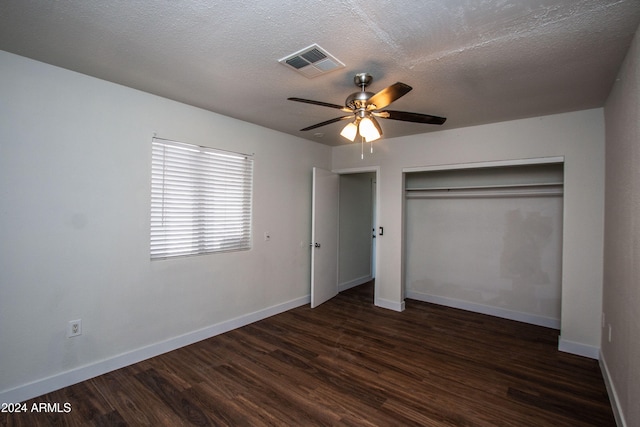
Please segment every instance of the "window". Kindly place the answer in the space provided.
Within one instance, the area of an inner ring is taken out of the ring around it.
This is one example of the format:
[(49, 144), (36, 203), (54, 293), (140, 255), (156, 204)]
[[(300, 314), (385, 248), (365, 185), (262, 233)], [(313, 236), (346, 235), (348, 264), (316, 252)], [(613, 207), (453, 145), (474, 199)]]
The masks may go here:
[(154, 138), (152, 142), (151, 195), (151, 233), (150, 250), (151, 260), (156, 259), (227, 251), (246, 250), (251, 249), (251, 217), (253, 160), (252, 156), (207, 148), (158, 138)]

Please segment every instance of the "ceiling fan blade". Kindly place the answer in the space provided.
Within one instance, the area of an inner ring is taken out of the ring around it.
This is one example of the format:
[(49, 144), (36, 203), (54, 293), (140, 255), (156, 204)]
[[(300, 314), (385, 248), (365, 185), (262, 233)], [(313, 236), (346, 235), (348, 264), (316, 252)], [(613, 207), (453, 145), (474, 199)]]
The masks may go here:
[(339, 109), (346, 112), (351, 112), (352, 110), (340, 105), (334, 104), (318, 101), (299, 98), (293, 97), (289, 97), (291, 98), (287, 98), (288, 100), (305, 103), (332, 108)]
[(337, 122), (342, 120), (351, 119), (355, 116), (352, 115), (347, 115), (349, 116), (345, 116), (332, 119), (301, 129), (299, 130), (302, 131), (306, 131), (310, 130), (330, 124)]
[(431, 115), (401, 111), (386, 110), (379, 112), (373, 114), (378, 117), (395, 120), (412, 122), (429, 124), (440, 125), (445, 124), (446, 118)]
[(384, 108), (393, 102), (406, 94), (413, 89), (412, 87), (406, 84), (398, 82), (378, 92), (368, 99), (367, 104), (373, 107), (369, 109), (378, 110)]

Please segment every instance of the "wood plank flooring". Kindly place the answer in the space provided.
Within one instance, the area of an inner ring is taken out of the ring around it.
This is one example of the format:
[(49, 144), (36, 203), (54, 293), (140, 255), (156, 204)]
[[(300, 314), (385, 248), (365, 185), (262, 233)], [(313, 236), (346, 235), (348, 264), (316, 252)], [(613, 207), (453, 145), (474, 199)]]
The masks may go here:
[(399, 313), (372, 306), (372, 283), (345, 292), (316, 309), (302, 307), (26, 402), (29, 409), (35, 403), (71, 403), (70, 413), (44, 413), (0, 414), (1, 426), (141, 426), (222, 425), (245, 426), (313, 426), (317, 425), (380, 426), (614, 426), (615, 422), (597, 361), (556, 351), (559, 331), (426, 303), (408, 300), (405, 312)]

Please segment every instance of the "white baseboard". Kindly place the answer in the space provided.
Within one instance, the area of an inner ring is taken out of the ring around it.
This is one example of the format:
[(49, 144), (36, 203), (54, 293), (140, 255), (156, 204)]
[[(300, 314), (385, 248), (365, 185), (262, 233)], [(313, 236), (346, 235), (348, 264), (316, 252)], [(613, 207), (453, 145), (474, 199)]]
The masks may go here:
[(338, 291), (341, 292), (360, 285), (368, 282), (372, 280), (374, 278), (370, 275), (366, 275), (368, 276), (363, 276), (347, 282), (339, 284), (338, 287)]
[(389, 309), (394, 311), (401, 312), (405, 310), (405, 303), (404, 301), (398, 302), (384, 299), (380, 298), (376, 298), (374, 302), (374, 305), (382, 308)]
[(614, 384), (612, 381), (606, 361), (603, 354), (600, 351), (600, 357), (599, 362), (601, 370), (605, 384), (612, 407), (617, 426), (622, 427), (627, 427), (627, 425)]
[(558, 350), (564, 352), (573, 354), (598, 360), (599, 358), (600, 348), (580, 343), (570, 341), (563, 339), (560, 337), (558, 346)]
[(162, 354), (241, 327), (306, 304), (310, 304), (310, 296), (305, 296), (232, 319), (150, 345), (107, 359), (83, 366), (7, 390), (0, 392), (0, 403), (15, 403), (22, 402), (89, 379)]
[(493, 306), (489, 306), (481, 304), (445, 297), (431, 295), (414, 291), (407, 291), (407, 298), (465, 310), (474, 312), (536, 325), (556, 329), (560, 329), (560, 320), (511, 310)]

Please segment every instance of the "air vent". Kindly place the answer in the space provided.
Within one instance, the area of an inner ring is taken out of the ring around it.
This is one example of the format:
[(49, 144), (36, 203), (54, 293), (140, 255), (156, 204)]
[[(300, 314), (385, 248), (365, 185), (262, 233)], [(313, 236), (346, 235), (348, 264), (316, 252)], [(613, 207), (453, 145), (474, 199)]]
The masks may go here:
[(316, 44), (310, 46), (279, 60), (280, 63), (310, 78), (341, 68), (346, 67), (343, 63)]

